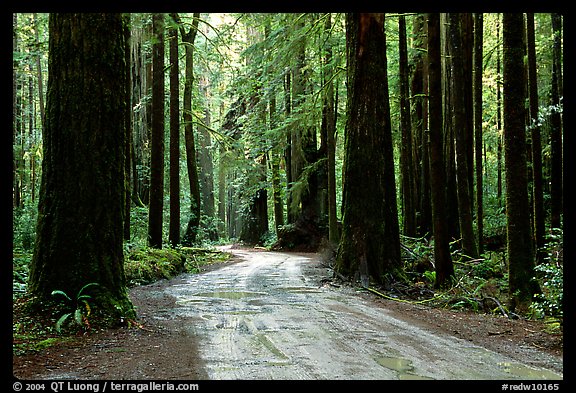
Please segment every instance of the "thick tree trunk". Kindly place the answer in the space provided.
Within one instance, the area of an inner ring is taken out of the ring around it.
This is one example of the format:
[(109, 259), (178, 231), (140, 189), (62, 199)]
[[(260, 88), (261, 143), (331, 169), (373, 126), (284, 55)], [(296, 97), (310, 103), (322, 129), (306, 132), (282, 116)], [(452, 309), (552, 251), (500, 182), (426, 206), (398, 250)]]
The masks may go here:
[(505, 165), (507, 228), (507, 252), (509, 267), (509, 284), (510, 310), (527, 311), (538, 284), (533, 280), (534, 274), (534, 263), (529, 208), (526, 160), (525, 116), (526, 81), (524, 64), (525, 48), (524, 38), (525, 34), (523, 13), (503, 13), (503, 72), (504, 82), (503, 89), (505, 157)]
[(346, 33), (348, 68), (348, 112), (346, 128), (343, 199), (343, 230), (336, 263), (336, 271), (355, 280), (359, 278), (367, 286), (370, 278), (378, 283), (385, 283), (402, 275), (394, 170), (387, 73), (386, 44), (384, 29), (384, 14), (346, 14)]
[(125, 58), (126, 34), (121, 14), (81, 14), (51, 14), (49, 18), (49, 76), (46, 105), (46, 122), (43, 134), (43, 148), (42, 179), (39, 206), (36, 243), (30, 269), (29, 292), (41, 302), (49, 301), (52, 290), (62, 290), (73, 298), (84, 285), (94, 282), (99, 284), (100, 292), (92, 297), (94, 310), (110, 317), (110, 321), (117, 322), (120, 317), (134, 317), (134, 311), (126, 292), (123, 259), (123, 227), (125, 190), (124, 155), (126, 132), (126, 116), (130, 116), (127, 98), (128, 83)]

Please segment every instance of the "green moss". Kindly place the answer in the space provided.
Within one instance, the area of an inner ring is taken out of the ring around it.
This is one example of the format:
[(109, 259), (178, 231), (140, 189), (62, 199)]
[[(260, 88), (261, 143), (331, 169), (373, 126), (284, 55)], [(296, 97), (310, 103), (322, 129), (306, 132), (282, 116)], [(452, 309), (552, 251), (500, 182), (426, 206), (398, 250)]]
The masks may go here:
[(139, 285), (149, 283), (161, 279), (168, 279), (178, 274), (182, 273), (185, 269), (185, 257), (175, 249), (157, 249), (148, 248), (137, 250), (130, 254), (125, 260), (125, 272), (128, 285)]

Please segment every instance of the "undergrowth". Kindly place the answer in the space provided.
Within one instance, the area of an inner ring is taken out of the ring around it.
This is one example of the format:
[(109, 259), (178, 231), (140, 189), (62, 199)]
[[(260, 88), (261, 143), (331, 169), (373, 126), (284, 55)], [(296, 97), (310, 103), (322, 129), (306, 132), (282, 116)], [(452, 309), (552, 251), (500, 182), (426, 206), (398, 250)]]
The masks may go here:
[(563, 236), (562, 230), (554, 229), (550, 233), (543, 251), (548, 257), (535, 268), (535, 277), (541, 288), (541, 293), (536, 294), (530, 310), (526, 315), (518, 315), (508, 311), (508, 278), (505, 249), (501, 247), (484, 253), (479, 259), (468, 261), (461, 255), (456, 243), (451, 244), (451, 252), (455, 270), (455, 279), (450, 287), (444, 290), (434, 290), (435, 276), (433, 254), (433, 243), (426, 240), (402, 237), (402, 246), (405, 269), (410, 283), (396, 283), (387, 295), (379, 294), (395, 299), (416, 303), (426, 303), (430, 306), (500, 315), (512, 318), (543, 319), (553, 328), (560, 329), (563, 323)]
[[(13, 354), (18, 355), (38, 352), (51, 346), (63, 344), (89, 333), (99, 330), (98, 314), (91, 311), (91, 296), (83, 291), (77, 294), (67, 294), (54, 287), (54, 299), (40, 307), (31, 305), (36, 304), (25, 291), (28, 278), (28, 267), (32, 257), (32, 251), (19, 248), (13, 252)], [(129, 287), (146, 284), (162, 279), (169, 279), (181, 273), (199, 273), (204, 266), (228, 260), (231, 254), (218, 251), (212, 248), (190, 247), (155, 249), (144, 247), (135, 247), (131, 249), (125, 249), (125, 268), (126, 282)], [(126, 321), (127, 325), (138, 325), (136, 321)], [(90, 282), (89, 286), (98, 285)]]

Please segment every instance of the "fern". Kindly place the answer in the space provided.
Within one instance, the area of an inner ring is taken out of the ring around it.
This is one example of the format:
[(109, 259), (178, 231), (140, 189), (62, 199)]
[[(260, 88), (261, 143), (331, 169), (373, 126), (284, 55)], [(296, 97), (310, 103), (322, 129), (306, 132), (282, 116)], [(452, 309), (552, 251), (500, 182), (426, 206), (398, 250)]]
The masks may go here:
[(56, 323), (55, 328), (60, 333), (65, 322), (73, 315), (73, 319), (76, 324), (80, 326), (89, 326), (88, 318), (91, 313), (91, 308), (88, 301), (93, 298), (89, 295), (84, 293), (88, 288), (101, 285), (93, 282), (85, 285), (79, 290), (74, 300), (65, 292), (61, 290), (55, 290), (51, 292), (51, 296), (62, 296), (74, 311), (63, 314)]

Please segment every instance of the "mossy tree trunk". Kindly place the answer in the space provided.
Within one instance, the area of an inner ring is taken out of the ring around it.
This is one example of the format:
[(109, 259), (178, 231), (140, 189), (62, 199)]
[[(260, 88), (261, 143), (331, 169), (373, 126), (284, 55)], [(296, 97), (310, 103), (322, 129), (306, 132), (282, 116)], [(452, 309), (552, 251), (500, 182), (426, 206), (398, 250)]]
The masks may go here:
[(387, 74), (386, 43), (384, 28), (384, 14), (346, 14), (346, 34), (348, 69), (348, 110), (345, 132), (345, 159), (343, 173), (343, 229), (336, 264), (336, 271), (353, 279), (361, 278), (363, 285), (367, 285), (370, 278), (378, 283), (386, 283), (387, 278), (402, 275), (394, 170)]
[(123, 262), (123, 220), (125, 212), (124, 204), (126, 196), (125, 171), (126, 118), (129, 114), (128, 95), (129, 84), (125, 54), (126, 41), (125, 26), (121, 14), (82, 13), (78, 14), (51, 14), (49, 18), (49, 74), (46, 105), (46, 120), (43, 136), (42, 182), (39, 203), (36, 244), (30, 269), (29, 292), (40, 301), (50, 301), (52, 290), (62, 290), (73, 298), (84, 285), (93, 282), (100, 283), (100, 295), (94, 295), (93, 300), (96, 309), (116, 320), (121, 316), (133, 317), (134, 311), (126, 292)]
[(524, 16), (520, 13), (503, 13), (503, 88), (504, 130), (505, 175), (506, 189), (507, 235), (507, 251), (509, 267), (509, 293), (511, 310), (526, 311), (537, 288), (537, 283), (533, 280), (534, 274), (534, 260), (532, 244), (532, 236), (529, 209), (526, 156), (525, 115), (526, 83), (524, 59), (525, 53), (525, 39)]

